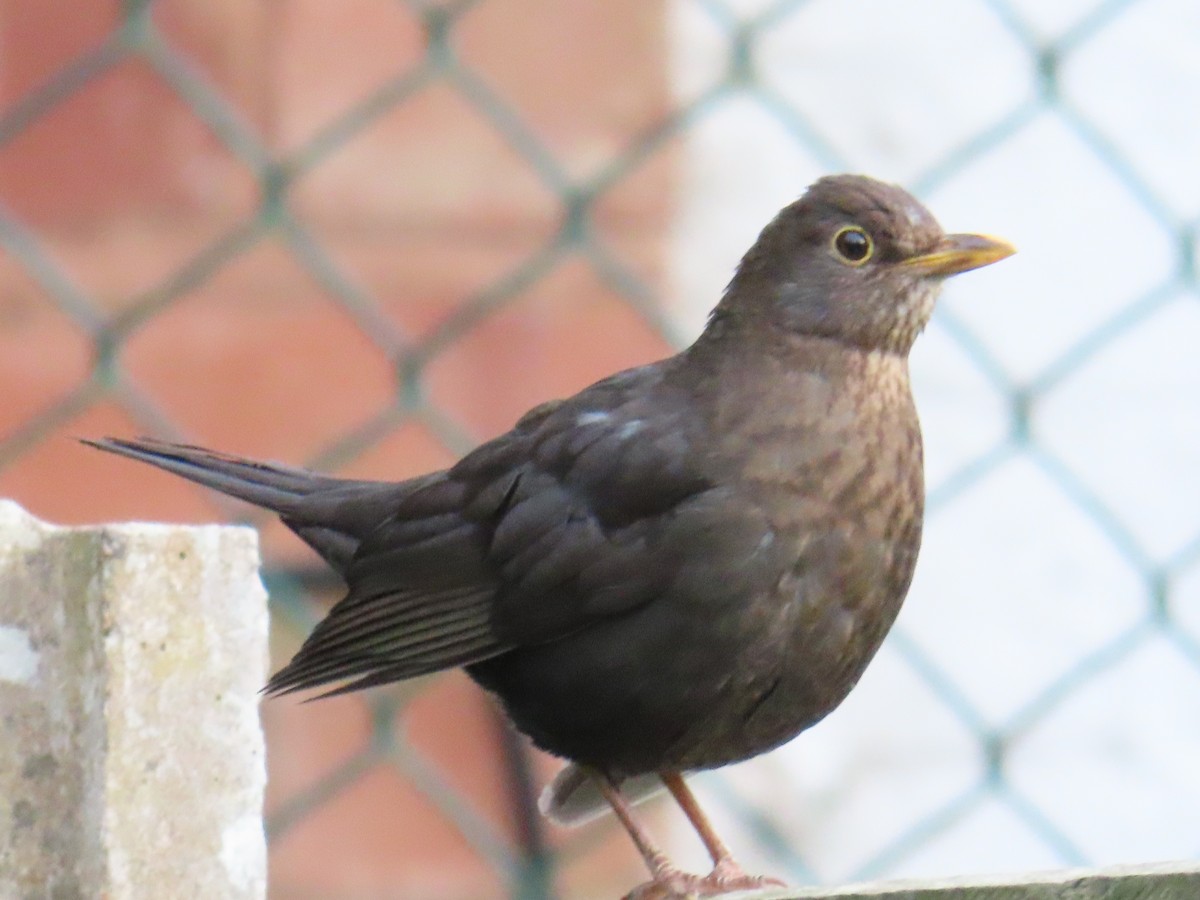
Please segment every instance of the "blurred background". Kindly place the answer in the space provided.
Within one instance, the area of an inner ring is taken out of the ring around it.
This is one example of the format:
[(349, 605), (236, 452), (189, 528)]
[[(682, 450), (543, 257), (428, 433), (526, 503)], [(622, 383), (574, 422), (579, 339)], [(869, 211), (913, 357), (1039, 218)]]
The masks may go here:
[[(912, 362), (925, 427), (930, 514), (916, 582), (896, 630), (850, 700), (826, 721), (773, 755), (694, 780), (746, 865), (801, 882), (1110, 864), (1200, 856), (1200, 300), (1196, 274), (1200, 205), (1200, 8), (1193, 0), (863, 0), (648, 0), (423, 2), (334, 0), (8, 0), (0, 5), (0, 491), (49, 521), (237, 519), (261, 527), (278, 667), (339, 591), (282, 526), (170, 477), (83, 449), (74, 436), (154, 434), (359, 477), (402, 478), (451, 463), (465, 449), (508, 428), (527, 407), (688, 343), (761, 225), (821, 173), (858, 170), (908, 185), (949, 228), (1002, 234), (1022, 250), (1009, 262), (953, 281)], [(640, 863), (611, 821), (564, 833), (538, 819), (533, 798), (557, 764), (528, 750), (461, 673), (303, 707), (291, 699), (266, 702), (270, 892), (275, 900), (611, 897), (643, 877)], [(676, 811), (661, 803), (646, 811), (683, 863), (702, 869), (705, 858)]]

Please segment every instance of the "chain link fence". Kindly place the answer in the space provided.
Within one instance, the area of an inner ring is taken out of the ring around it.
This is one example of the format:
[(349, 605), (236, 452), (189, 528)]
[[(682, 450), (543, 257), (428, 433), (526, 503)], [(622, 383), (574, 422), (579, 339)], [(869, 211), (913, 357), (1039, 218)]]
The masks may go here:
[[(978, 867), (1077, 865), (1200, 853), (1199, 785), (1184, 756), (1200, 748), (1200, 512), (1196, 340), (1200, 338), (1195, 262), (1200, 194), (1196, 108), (1200, 108), (1200, 22), (1189, 4), (1139, 0), (1042, 5), (1013, 0), (907, 4), (682, 0), (638, 8), (665, 33), (660, 49), (671, 105), (585, 168), (567, 164), (524, 109), (459, 52), (461, 25), (492, 1), (395, 4), (423, 32), (420, 62), (381, 82), (297, 145), (280, 153), (161, 25), (159, 4), (129, 0), (105, 37), (10, 102), (0, 115), (0, 152), (111, 70), (136, 60), (156, 77), (255, 179), (257, 202), (152, 286), (111, 304), (98, 301), (53, 254), (38, 226), (0, 204), (0, 248), (88, 343), (91, 363), (71, 387), (0, 435), (0, 475), (45, 451), (50, 438), (98, 404), (117, 405), (142, 431), (185, 440), (191, 432), (122, 362), (128, 341), (239, 260), (271, 241), (337, 305), (393, 377), (390, 394), (368, 418), (330, 439), (305, 463), (335, 471), (365, 456), (405, 424), (418, 423), (455, 455), (484, 437), (427, 389), (428, 368), (567, 264), (579, 265), (667, 345), (683, 345), (758, 223), (804, 186), (796, 172), (867, 170), (903, 181), (947, 218), (1027, 241), (1033, 267), (952, 289), (913, 364), (931, 441), (928, 549), (909, 606), (881, 659), (847, 709), (773, 762), (701, 778), (701, 787), (770, 869), (811, 881)], [(420, 333), (400, 327), (381, 299), (296, 211), (293, 197), (313, 172), (374, 124), (434, 88), (445, 91), (513, 155), (554, 203), (556, 223), (517, 260)], [(354, 699), (368, 710), (368, 733), (358, 750), (269, 811), (267, 833), (277, 842), (381, 764), (393, 767), (454, 827), (512, 897), (551, 896), (561, 870), (602, 842), (587, 831), (548, 841), (531, 806), (535, 779), (521, 742), (506, 738), (504, 758), (518, 840), (509, 840), (405, 734), (408, 691)], [(674, 201), (664, 276), (629, 260), (596, 210), (658, 158), (670, 158)], [(265, 572), (277, 626), (301, 636), (317, 617), (324, 576), (280, 558)], [(898, 747), (895, 774), (879, 758), (853, 765), (863, 741)], [(1178, 839), (1158, 843), (1129, 834), (1144, 818), (1160, 820)], [(1058, 196), (1023, 182), (1066, 184), (1074, 212), (1060, 212)], [(1126, 229), (1100, 236), (1077, 223), (1114, 217)], [(761, 201), (751, 180), (759, 166), (776, 172)], [(1119, 743), (1089, 757), (1082, 741)], [(909, 741), (909, 728), (933, 735), (929, 744)], [(1072, 281), (1074, 266), (1107, 269)], [(1107, 706), (1114, 730), (1094, 730)], [(938, 101), (961, 115), (939, 120)], [(993, 75), (964, 72), (978, 59)], [(935, 102), (905, 104), (924, 90)]]

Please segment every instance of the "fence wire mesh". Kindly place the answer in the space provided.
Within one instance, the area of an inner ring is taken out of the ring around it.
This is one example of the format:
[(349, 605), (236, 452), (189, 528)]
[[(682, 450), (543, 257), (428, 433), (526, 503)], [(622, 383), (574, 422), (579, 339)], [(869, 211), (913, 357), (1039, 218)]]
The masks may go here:
[[(253, 178), (258, 200), (152, 285), (129, 296), (101, 301), (56, 257), (39, 225), (0, 204), (0, 248), (88, 342), (91, 364), (63, 394), (26, 414), (0, 437), (0, 473), (44, 452), (50, 438), (98, 404), (116, 405), (145, 432), (187, 440), (193, 431), (124, 365), (125, 349), (141, 330), (264, 243), (275, 243), (336, 304), (392, 375), (390, 394), (367, 419), (339, 432), (304, 463), (333, 471), (369, 453), (405, 423), (418, 423), (456, 455), (485, 435), (439, 403), (426, 384), (429, 367), (568, 262), (579, 266), (667, 344), (681, 346), (693, 325), (668, 296), (673, 285), (631, 261), (596, 222), (598, 207), (657, 157), (674, 153), (734, 104), (753, 108), (775, 137), (822, 170), (859, 169), (875, 150), (850, 147), (819, 102), (807, 103), (791, 86), (786, 29), (801, 30), (800, 45), (820, 51), (826, 24), (839, 35), (884, 14), (880, 3), (857, 10), (829, 2), (729, 3), (701, 0), (645, 5), (638, 14), (665, 20), (664, 66), (687, 67), (686, 53), (705, 51), (712, 64), (685, 78), (670, 107), (585, 167), (568, 164), (526, 110), (459, 51), (461, 25), (491, 2), (395, 3), (396, 10), (422, 30), (420, 61), (380, 83), (283, 153), (160, 23), (163, 3), (130, 0), (103, 38), (8, 103), (0, 118), (0, 153), (65, 104), (81, 102), (89, 85), (131, 62), (144, 66)], [(1150, 278), (1114, 279), (1118, 295), (1051, 351), (1015, 359), (993, 345), (983, 321), (951, 301), (938, 311), (934, 330), (998, 405), (1001, 427), (930, 481), (930, 528), (965, 498), (986, 504), (987, 486), (1020, 461), (1026, 476), (1050, 485), (1072, 524), (1082, 518), (1124, 597), (1120, 623), (999, 713), (959, 680), (956, 666), (931, 649), (937, 631), (921, 631), (926, 618), (902, 619), (887, 652), (968, 737), (978, 764), (951, 790), (847, 863), (822, 862), (820, 841), (801, 840), (790, 816), (719, 775), (704, 782), (707, 793), (741, 824), (771, 867), (803, 879), (868, 877), (906, 871), (983, 808), (999, 809), (1032, 844), (1031, 864), (1085, 864), (1110, 861), (1039, 793), (1038, 781), (1011, 777), (1021, 742), (1148, 648), (1175, 661), (1160, 676), (1200, 697), (1200, 501), (1195, 488), (1194, 429), (1200, 428), (1188, 363), (1169, 386), (1184, 397), (1179, 423), (1147, 440), (1179, 443), (1179, 469), (1192, 480), (1178, 486), (1176, 525), (1167, 537), (1148, 536), (1139, 511), (1095, 481), (1096, 470), (1041, 419), (1099, 361), (1110, 358), (1120, 381), (1126, 342), (1169, 311), (1168, 330), (1189, 339), (1200, 335), (1196, 304), (1197, 183), (1169, 173), (1170, 153), (1117, 124), (1064, 74), (1089, 55), (1119, 63), (1124, 28), (1132, 35), (1148, 20), (1177, 22), (1176, 43), (1162, 50), (1200, 57), (1200, 22), (1184, 7), (1147, 0), (1063, 4), (1057, 13), (1015, 0), (914, 6), (903, 18), (920, 30), (923, 16), (983, 15), (992, 40), (1009, 48), (1027, 83), (1013, 103), (995, 104), (952, 133), (935, 155), (900, 166), (903, 179), (919, 195), (952, 197), (965, 172), (991, 165), (998, 151), (1024, 140), (1049, 116), (1079, 149), (1079, 177), (1099, 193), (1118, 191), (1152, 227), (1167, 261)], [(531, 242), (527, 253), (478, 289), (461, 295), (435, 326), (418, 332), (400, 326), (381, 298), (297, 211), (293, 198), (315, 170), (380, 121), (435, 88), (446, 93), (525, 165), (525, 171), (554, 202), (556, 225)], [(514, 843), (408, 740), (403, 725), (409, 693), (368, 695), (370, 732), (359, 748), (313, 783), (273, 805), (266, 822), (275, 843), (382, 763), (392, 767), (451, 823), (512, 897), (550, 896), (560, 867), (590, 852), (598, 840), (585, 832), (548, 845), (529, 806), (533, 776), (519, 743), (506, 743), (506, 769), (516, 786), (513, 815), (525, 828)], [(321, 577), (284, 560), (266, 571), (276, 622), (300, 635), (316, 620)], [(1183, 811), (1179, 820), (1192, 854), (1200, 852), (1196, 814)], [(1179, 86), (1180, 117), (1200, 89), (1196, 83)], [(1170, 765), (1156, 775), (1186, 798), (1196, 784), (1170, 784)], [(1028, 528), (1037, 531), (1044, 512), (1027, 509)], [(1196, 747), (1194, 715), (1180, 726)], [(1073, 234), (1052, 232), (1047, 238), (1069, 245)], [(512, 17), (537, 12), (510, 3)], [(711, 303), (720, 282), (695, 303)]]

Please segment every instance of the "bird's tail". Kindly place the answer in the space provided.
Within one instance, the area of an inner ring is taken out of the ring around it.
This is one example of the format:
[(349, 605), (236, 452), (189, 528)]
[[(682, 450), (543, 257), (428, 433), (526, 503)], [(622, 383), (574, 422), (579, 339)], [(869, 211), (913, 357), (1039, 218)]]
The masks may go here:
[[(557, 824), (569, 827), (581, 826), (612, 811), (602, 793), (595, 779), (584, 766), (569, 762), (542, 791), (538, 803), (541, 813)], [(621, 793), (628, 802), (637, 805), (666, 790), (659, 774), (651, 772), (622, 780), (620, 784)]]
[(351, 563), (361, 540), (394, 506), (399, 499), (429, 478), (395, 483), (338, 479), (301, 469), (260, 462), (197, 447), (148, 439), (131, 440), (109, 438), (83, 441), (87, 445), (150, 464), (223, 493), (278, 513), (284, 523), (323, 557), (337, 571), (344, 574)]
[(305, 498), (319, 491), (328, 489), (344, 482), (304, 470), (255, 461), (198, 447), (143, 438), (136, 440), (106, 438), (98, 440), (82, 439), (83, 444), (147, 463), (223, 493), (287, 516), (302, 515)]

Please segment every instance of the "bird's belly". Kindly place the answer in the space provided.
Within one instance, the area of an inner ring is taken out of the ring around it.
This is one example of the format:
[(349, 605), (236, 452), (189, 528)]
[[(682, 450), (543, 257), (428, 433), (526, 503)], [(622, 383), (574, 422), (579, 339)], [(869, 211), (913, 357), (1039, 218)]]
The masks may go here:
[(560, 641), (517, 651), (472, 667), (470, 673), (500, 698), (517, 727), (548, 752), (625, 776), (664, 769), (700, 768), (762, 752), (736, 726), (740, 698), (765, 691), (757, 664), (748, 665), (731, 643), (678, 621), (667, 624), (668, 616), (652, 604), (638, 614), (603, 623)]
[(876, 618), (856, 616), (831, 604), (831, 614), (820, 627), (810, 625), (779, 629), (753, 659), (744, 659), (725, 690), (720, 691), (708, 714), (697, 717), (685, 738), (676, 745), (674, 767), (685, 770), (711, 768), (744, 760), (776, 748), (821, 720), (842, 702), (859, 679), (878, 648), (891, 617), (885, 623)]
[[(499, 696), (518, 728), (551, 753), (625, 775), (664, 769), (690, 770), (715, 767), (755, 756), (782, 744), (829, 713), (851, 689), (875, 651), (892, 615), (856, 626), (856, 618), (830, 599), (819, 618), (789, 615), (773, 596), (747, 599), (741, 614), (718, 617), (699, 615), (685, 604), (653, 602), (635, 613), (595, 625), (572, 636), (540, 646), (520, 649), (470, 668), (473, 677)], [(755, 610), (777, 610), (777, 615), (755, 616)]]

